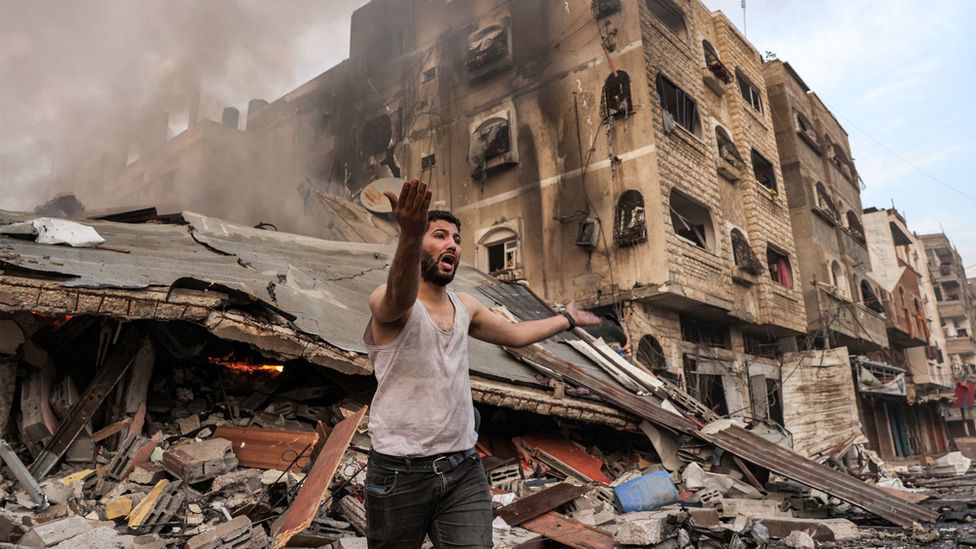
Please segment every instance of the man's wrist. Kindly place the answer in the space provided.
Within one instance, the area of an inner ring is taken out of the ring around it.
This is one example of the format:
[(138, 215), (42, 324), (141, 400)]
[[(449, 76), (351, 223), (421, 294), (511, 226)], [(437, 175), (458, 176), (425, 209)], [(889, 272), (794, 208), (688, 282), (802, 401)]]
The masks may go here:
[(571, 331), (576, 328), (577, 325), (575, 320), (571, 314), (567, 311), (561, 311), (561, 315), (567, 319), (569, 323), (569, 327), (564, 331)]

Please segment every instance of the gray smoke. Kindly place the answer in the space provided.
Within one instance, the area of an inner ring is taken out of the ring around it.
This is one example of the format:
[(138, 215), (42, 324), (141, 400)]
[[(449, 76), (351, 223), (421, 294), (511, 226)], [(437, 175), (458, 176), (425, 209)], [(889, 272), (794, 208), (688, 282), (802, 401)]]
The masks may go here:
[(45, 0), (0, 0), (0, 209), (28, 210), (59, 192), (74, 191), (87, 206), (111, 205), (111, 196), (98, 183), (98, 166), (123, 162), (127, 151), (145, 141), (148, 130), (159, 127), (162, 113), (170, 113), (169, 137), (185, 128), (191, 95), (202, 91), (201, 116), (219, 120), (221, 107), (232, 104), (244, 112), (249, 98), (277, 98), (348, 56), (350, 14), (366, 0), (293, 0), (274, 2), (263, 0), (86, 0), (82, 2)]

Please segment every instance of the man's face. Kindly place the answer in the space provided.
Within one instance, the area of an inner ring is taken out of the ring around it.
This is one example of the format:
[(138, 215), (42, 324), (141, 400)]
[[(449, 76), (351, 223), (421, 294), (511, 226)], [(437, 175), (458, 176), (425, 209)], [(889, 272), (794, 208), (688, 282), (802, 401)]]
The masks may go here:
[(441, 286), (445, 286), (453, 280), (461, 258), (460, 236), (457, 226), (447, 220), (435, 220), (429, 223), (423, 242), (421, 256), (421, 277), (427, 282)]

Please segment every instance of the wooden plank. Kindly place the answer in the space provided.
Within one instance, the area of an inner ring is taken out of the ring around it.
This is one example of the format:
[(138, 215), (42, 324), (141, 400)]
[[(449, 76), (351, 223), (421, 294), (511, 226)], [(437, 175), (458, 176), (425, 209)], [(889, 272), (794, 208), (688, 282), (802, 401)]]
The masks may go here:
[(367, 405), (362, 408), (336, 425), (313, 464), (292, 504), (272, 526), (273, 543), (271, 549), (279, 549), (287, 544), (294, 535), (308, 528), (318, 511), (320, 504), (353, 437), (367, 410)]
[(590, 487), (572, 485), (567, 483), (561, 483), (535, 494), (523, 498), (496, 511), (496, 516), (500, 517), (510, 526), (516, 526), (526, 521), (544, 514), (581, 496), (590, 490)]
[(607, 532), (587, 525), (555, 512), (549, 512), (526, 522), (521, 525), (526, 529), (542, 535), (559, 543), (575, 549), (612, 549), (614, 545), (613, 536)]
[(143, 328), (136, 326), (121, 335), (122, 342), (112, 350), (111, 355), (98, 372), (81, 397), (71, 409), (70, 413), (61, 423), (45, 448), (30, 467), (31, 474), (37, 479), (43, 479), (60, 460), (82, 430), (90, 421), (95, 412), (99, 409), (109, 394), (132, 365), (138, 353), (148, 342), (148, 338)]
[(119, 433), (122, 429), (126, 427), (131, 423), (132, 419), (128, 417), (107, 426), (95, 432), (92, 436), (93, 442), (98, 442), (115, 434)]
[(238, 427), (226, 425), (217, 426), (213, 436), (231, 441), (233, 449), (241, 467), (284, 470), (294, 462), (297, 469), (304, 468), (311, 460), (311, 451), (319, 439), (319, 435), (315, 432), (296, 431)]

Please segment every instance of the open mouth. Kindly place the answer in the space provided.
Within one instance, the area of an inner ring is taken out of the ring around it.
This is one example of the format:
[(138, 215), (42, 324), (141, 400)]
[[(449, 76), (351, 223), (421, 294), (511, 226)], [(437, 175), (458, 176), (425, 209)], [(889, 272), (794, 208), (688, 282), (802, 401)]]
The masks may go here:
[(450, 269), (454, 269), (458, 261), (457, 255), (449, 254), (445, 254), (440, 257), (439, 264), (443, 267)]

